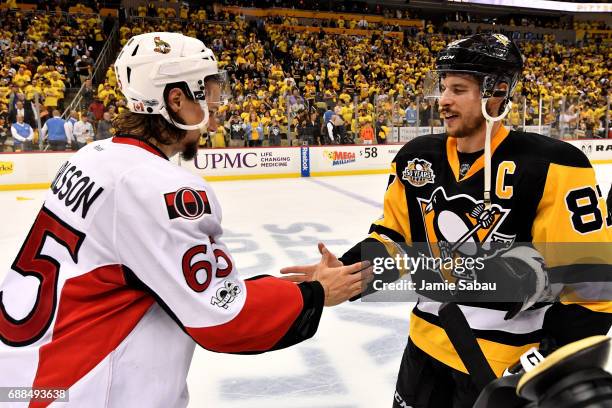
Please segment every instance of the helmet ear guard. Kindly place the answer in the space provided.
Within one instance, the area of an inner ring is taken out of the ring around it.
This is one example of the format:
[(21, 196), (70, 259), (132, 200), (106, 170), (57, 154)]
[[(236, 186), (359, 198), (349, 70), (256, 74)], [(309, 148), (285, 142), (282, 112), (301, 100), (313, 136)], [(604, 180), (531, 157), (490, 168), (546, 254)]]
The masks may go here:
[(160, 108), (160, 115), (170, 123), (174, 126), (182, 130), (199, 130), (201, 135), (207, 132), (207, 127), (209, 119), (209, 113), (208, 106), (206, 101), (198, 101), (204, 114), (204, 118), (200, 123), (193, 125), (186, 125), (178, 122), (171, 117), (165, 105)]
[(498, 97), (502, 97), (506, 98), (510, 96), (510, 90), (508, 89), (504, 90), (497, 87), (500, 83), (507, 83), (508, 81), (493, 75), (485, 75), (483, 78), (481, 88), (482, 97), (485, 98)]

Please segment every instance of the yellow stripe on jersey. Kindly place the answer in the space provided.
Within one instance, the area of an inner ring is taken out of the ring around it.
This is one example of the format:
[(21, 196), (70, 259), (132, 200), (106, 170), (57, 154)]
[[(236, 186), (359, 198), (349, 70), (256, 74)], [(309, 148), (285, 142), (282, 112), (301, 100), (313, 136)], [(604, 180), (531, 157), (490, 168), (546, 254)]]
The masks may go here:
[(566, 301), (562, 301), (562, 303), (566, 305), (573, 304), (577, 304), (590, 310), (596, 312), (600, 312), (611, 313), (612, 311), (610, 305), (611, 302), (582, 302)]
[[(371, 232), (370, 237), (375, 239), (383, 244), (390, 258), (394, 258), (394, 259), (398, 256), (402, 258), (407, 255), (405, 251), (400, 247), (400, 245), (390, 238), (386, 238), (380, 234), (376, 232)], [(403, 276), (405, 274), (410, 272), (410, 270), (403, 267), (403, 263), (399, 262), (398, 265), (398, 278)]]
[(404, 186), (398, 178), (396, 170), (396, 162), (391, 164), (391, 174), (395, 175), (394, 179), (385, 192), (384, 201), (383, 217), (373, 222), (374, 226), (378, 225), (392, 230), (404, 237), (406, 243), (411, 243), (411, 235), (409, 227), (408, 208)]
[[(554, 164), (550, 164), (543, 193), (537, 209), (537, 215), (532, 226), (533, 243), (556, 243), (569, 242), (573, 243), (594, 242), (612, 242), (612, 229), (606, 225), (606, 207), (604, 199), (599, 196), (593, 167), (579, 168)], [(573, 263), (571, 259), (564, 263), (559, 263), (555, 265), (567, 265)], [(563, 262), (561, 257), (555, 262)]]
[[(588, 265), (593, 265), (592, 271), (596, 269), (597, 265), (608, 266), (612, 264), (612, 228), (606, 224), (607, 211), (605, 201), (599, 195), (593, 167), (579, 168), (554, 164), (550, 164), (545, 185), (532, 228), (533, 244), (543, 256), (547, 267), (551, 270), (551, 280), (554, 281), (554, 268), (559, 267), (576, 265), (577, 274)], [(600, 282), (588, 283), (589, 277), (585, 275), (585, 281), (573, 285), (574, 289), (566, 287), (559, 298), (566, 304), (578, 304), (593, 311), (612, 313), (612, 302), (595, 302), (593, 297), (601, 293), (600, 299), (611, 299), (610, 295), (597, 290), (602, 290)], [(596, 293), (589, 298), (585, 298), (581, 293)], [(590, 291), (588, 285), (592, 285)]]
[[(468, 373), (464, 365), (443, 328), (437, 326), (419, 317), (412, 313), (410, 319), (410, 327), (409, 329), (410, 337), (416, 346), (437, 360), (461, 372)], [(503, 374), (504, 370), (513, 364), (517, 362), (520, 356), (532, 347), (538, 347), (539, 343), (533, 343), (520, 346), (513, 346), (495, 342), (488, 340), (477, 338), (478, 343), (494, 373), (499, 377)]]
[[(474, 162), (464, 177), (460, 180), (459, 173), (460, 166), (457, 149), (457, 139), (454, 137), (448, 137), (446, 143), (446, 148), (448, 161), (457, 182), (465, 180), (484, 168), (484, 153)], [(501, 125), (495, 134), (491, 137), (491, 154), (493, 154), (497, 148), (505, 139), (509, 133), (509, 129)]]

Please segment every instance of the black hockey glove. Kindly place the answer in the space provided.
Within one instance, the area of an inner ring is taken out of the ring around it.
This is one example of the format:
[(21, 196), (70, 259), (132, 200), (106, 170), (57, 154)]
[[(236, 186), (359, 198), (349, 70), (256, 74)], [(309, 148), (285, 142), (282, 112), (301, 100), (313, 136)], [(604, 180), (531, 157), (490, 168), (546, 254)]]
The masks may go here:
[(489, 282), (495, 282), (500, 299), (513, 301), (508, 303), (509, 307), (505, 316), (505, 320), (511, 319), (521, 312), (531, 307), (537, 302), (552, 301), (551, 290), (547, 272), (544, 267), (544, 261), (540, 253), (531, 246), (517, 246), (507, 251), (500, 256), (486, 260), (484, 270), (478, 274), (478, 280)]

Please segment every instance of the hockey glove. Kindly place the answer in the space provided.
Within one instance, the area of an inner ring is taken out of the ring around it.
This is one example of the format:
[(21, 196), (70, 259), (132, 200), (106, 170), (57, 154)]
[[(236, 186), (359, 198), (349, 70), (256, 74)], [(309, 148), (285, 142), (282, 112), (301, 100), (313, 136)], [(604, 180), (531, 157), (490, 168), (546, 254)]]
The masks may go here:
[(526, 310), (538, 302), (548, 301), (552, 300), (551, 290), (548, 277), (541, 254), (531, 246), (517, 246), (497, 257), (487, 260), (485, 277), (487, 281), (497, 282), (498, 289), (506, 292), (512, 290), (519, 301), (512, 302), (505, 316), (505, 320), (511, 319), (521, 312)]

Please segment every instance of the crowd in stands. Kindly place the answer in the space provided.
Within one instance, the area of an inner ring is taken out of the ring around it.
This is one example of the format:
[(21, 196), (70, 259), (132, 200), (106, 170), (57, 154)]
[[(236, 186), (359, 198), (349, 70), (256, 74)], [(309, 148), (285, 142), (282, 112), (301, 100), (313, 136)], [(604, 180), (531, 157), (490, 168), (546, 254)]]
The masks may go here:
[[(230, 33), (212, 41), (222, 63), (232, 73), (235, 101), (230, 107), (231, 116), (241, 116), (245, 124), (249, 123), (250, 112), (257, 111), (264, 124), (276, 117), (280, 124), (294, 127), (297, 133), (307, 127), (313, 107), (318, 107), (319, 114), (330, 106), (336, 115), (331, 118), (337, 127), (356, 137), (363, 136), (365, 125), (373, 125), (376, 136), (384, 133), (383, 126), (375, 126), (381, 112), (385, 123), (396, 126), (416, 125), (441, 126), (436, 107), (421, 99), (421, 79), (431, 67), (434, 55), (449, 41), (458, 37), (437, 35), (434, 27), (427, 24), (424, 29), (401, 40), (393, 37), (379, 36), (365, 37), (330, 35), (320, 33), (296, 32), (290, 29), (298, 22), (288, 19), (276, 27), (249, 24), (238, 16), (234, 16), (229, 27), (217, 28)], [(554, 125), (559, 135), (596, 136), (605, 119), (610, 81), (610, 44), (584, 43), (579, 46), (558, 44), (551, 36), (540, 42), (524, 42), (520, 44), (526, 59), (523, 81), (516, 88), (515, 107), (507, 119), (508, 124), (516, 127), (538, 124)], [(293, 115), (293, 123), (287, 124), (288, 112), (300, 112), (301, 108), (307, 111), (301, 115)], [(542, 102), (542, 111), (540, 115), (540, 98)], [(321, 140), (305, 136), (310, 140)], [(322, 125), (320, 134), (325, 133)]]
[[(321, 30), (297, 31), (294, 26), (311, 23), (321, 27), (330, 26), (330, 20), (309, 22), (289, 17), (271, 17), (257, 20), (229, 13), (220, 7), (187, 8), (185, 3), (158, 2), (153, 6), (149, 3), (133, 10), (132, 14), (141, 17), (130, 20), (118, 29), (122, 46), (131, 36), (152, 31), (177, 31), (201, 39), (213, 49), (222, 68), (228, 71), (233, 93), (231, 102), (219, 110), (218, 121), (223, 124), (216, 133), (202, 139), (202, 145), (215, 147), (277, 145), (295, 143), (383, 143), (389, 139), (392, 126), (442, 126), (436, 104), (423, 98), (421, 89), (424, 75), (432, 66), (436, 53), (449, 42), (467, 33), (442, 32), (441, 26), (426, 20), (422, 29), (402, 30), (403, 37), (374, 33), (369, 36), (327, 34)], [(609, 42), (584, 41), (580, 44), (559, 44), (552, 35), (541, 41), (523, 41), (519, 44), (525, 56), (524, 78), (516, 88), (513, 108), (506, 119), (507, 125), (518, 128), (527, 125), (552, 125), (551, 135), (559, 137), (596, 137), (604, 124), (610, 88), (611, 47)], [(73, 114), (72, 120), (85, 118), (92, 127), (91, 132), (78, 143), (112, 135), (112, 119), (126, 109), (112, 66), (108, 68), (103, 82), (92, 85), (84, 75), (85, 85), (83, 111)], [(58, 64), (70, 67), (66, 55), (77, 58), (80, 54), (71, 50), (82, 42), (76, 41), (54, 60), (56, 73)], [(17, 71), (9, 76), (8, 87), (21, 89), (19, 80), (26, 72), (20, 73), (18, 65)], [(335, 27), (358, 27), (359, 21), (335, 19)], [(29, 68), (24, 56), (37, 55), (35, 50), (12, 52), (24, 60), (24, 71)], [(43, 102), (48, 118), (52, 117), (53, 107)], [(68, 69), (62, 68), (60, 79), (65, 82)], [(392, 10), (377, 10), (380, 14), (394, 16)], [(282, 1), (270, 0), (263, 2), (281, 6)], [(29, 60), (30, 66), (40, 68), (36, 60)], [(86, 30), (83, 45), (90, 47)], [(6, 99), (9, 105), (17, 98), (9, 95)], [(19, 26), (13, 26), (12, 33), (18, 35)], [(25, 101), (29, 99), (25, 84)], [(592, 29), (599, 23), (588, 23)], [(45, 70), (37, 76), (44, 77)]]
[[(17, 112), (20, 106), (26, 111), (24, 122), (34, 131), (28, 137), (36, 142), (40, 134), (38, 127), (53, 115), (54, 110), (62, 111), (65, 105), (66, 92), (73, 88), (79, 88), (91, 75), (94, 62), (107, 37), (109, 29), (98, 14), (71, 14), (61, 11), (60, 2), (56, 2), (52, 12), (12, 10), (8, 8), (0, 11), (0, 20), (4, 22), (0, 28), (0, 120), (4, 127), (17, 123)], [(13, 140), (14, 144), (13, 149), (30, 143), (22, 143), (18, 138)], [(39, 2), (38, 7), (49, 7), (52, 2)], [(24, 135), (26, 130), (20, 129)]]
[(397, 10), (401, 13), (404, 12), (401, 8), (391, 9), (380, 4), (371, 4), (365, 1), (340, 1), (318, 0), (299, 0), (295, 1), (285, 0), (223, 0), (218, 3), (228, 6), (252, 7), (257, 8), (269, 8), (273, 7), (282, 8), (291, 8), (316, 11), (328, 11), (344, 13), (358, 13), (379, 15), (392, 14)]
[[(69, 12), (70, 10), (81, 13), (86, 13), (91, 12), (98, 14), (103, 7), (116, 8), (121, 4), (121, 0), (106, 0), (102, 1), (92, 0), (30, 0), (23, 3), (29, 3), (34, 5), (37, 11), (56, 12), (60, 11), (65, 12)], [(12, 3), (16, 6), (17, 1), (13, 0), (9, 0), (7, 3)]]

